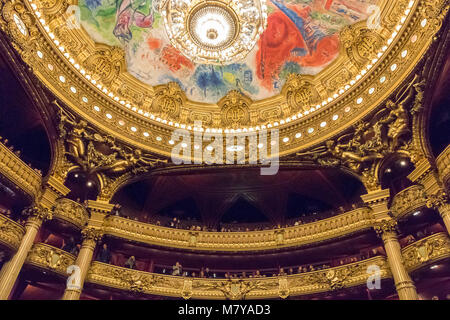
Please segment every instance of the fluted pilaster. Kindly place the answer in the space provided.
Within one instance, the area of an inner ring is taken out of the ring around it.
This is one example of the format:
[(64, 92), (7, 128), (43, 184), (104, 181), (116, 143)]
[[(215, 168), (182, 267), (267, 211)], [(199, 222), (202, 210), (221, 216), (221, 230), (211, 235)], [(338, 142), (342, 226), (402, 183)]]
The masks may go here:
[(6, 300), (11, 295), (11, 291), (29, 252), (33, 244), (39, 229), (45, 219), (51, 219), (51, 214), (49, 210), (41, 207), (34, 207), (28, 208), (23, 212), (29, 216), (25, 226), (26, 232), (17, 251), (11, 259), (7, 262), (4, 265), (0, 272), (0, 300)]
[(86, 276), (92, 261), (94, 251), (98, 241), (101, 239), (102, 235), (101, 231), (99, 229), (88, 227), (82, 230), (82, 236), (83, 240), (80, 251), (74, 264), (79, 267), (80, 270), (78, 282), (79, 288), (67, 287), (62, 298), (64, 300), (78, 300), (80, 297)]
[(400, 244), (397, 237), (396, 222), (395, 220), (383, 220), (374, 227), (375, 230), (383, 241), (388, 260), (388, 263), (391, 270), (398, 295), (400, 300), (417, 300), (418, 298), (416, 288), (404, 265), (402, 257)]

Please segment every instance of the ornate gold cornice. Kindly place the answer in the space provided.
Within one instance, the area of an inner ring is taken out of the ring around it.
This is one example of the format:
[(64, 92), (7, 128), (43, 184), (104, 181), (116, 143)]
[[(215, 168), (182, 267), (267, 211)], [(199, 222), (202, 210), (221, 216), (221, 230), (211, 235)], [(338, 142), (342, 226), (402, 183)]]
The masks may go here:
[(29, 265), (54, 273), (63, 277), (67, 277), (67, 268), (75, 263), (75, 256), (55, 247), (42, 243), (35, 243), (27, 256), (26, 263)]
[[(176, 123), (191, 122), (200, 119), (211, 119), (209, 126), (220, 127), (220, 109), (212, 111), (211, 107), (187, 101), (185, 109), (181, 108), (178, 119), (157, 120), (150, 117), (148, 107), (154, 99), (155, 91), (130, 77), (120, 63), (120, 56), (115, 49), (93, 43), (83, 30), (69, 30), (64, 22), (66, 6), (50, 6), (45, 2), (33, 0), (51, 33), (46, 32), (43, 26), (34, 16), (28, 2), (8, 0), (3, 7), (2, 29), (8, 33), (22, 57), (33, 69), (36, 75), (67, 105), (79, 115), (102, 130), (141, 149), (169, 156), (171, 147), (167, 142)], [(353, 30), (346, 30), (348, 36), (339, 58), (314, 79), (313, 86), (324, 101), (317, 110), (297, 116), (296, 106), (289, 102), (282, 95), (264, 101), (252, 102), (249, 108), (251, 120), (255, 116), (258, 124), (267, 124), (276, 115), (280, 136), (290, 138), (280, 146), (280, 154), (284, 155), (313, 146), (332, 137), (338, 132), (353, 125), (372, 112), (384, 101), (392, 90), (405, 80), (427, 50), (440, 26), (448, 8), (443, 1), (416, 0), (410, 9), (406, 0), (392, 2), (388, 1), (383, 2), (382, 30), (370, 32), (358, 25), (353, 26)], [(364, 52), (358, 52), (358, 48), (365, 47), (351, 42), (360, 38), (380, 50), (381, 56), (359, 75), (359, 65), (364, 64)], [(306, 101), (309, 93), (289, 90), (298, 97), (291, 101)], [(106, 95), (92, 83), (94, 79), (108, 87)], [(106, 63), (108, 67), (92, 71), (89, 66), (99, 66)], [(72, 64), (66, 56), (80, 58), (80, 62)], [(350, 85), (341, 92), (333, 93), (350, 80)], [(379, 38), (386, 44), (386, 48), (376, 45)], [(126, 101), (137, 106), (134, 112), (132, 105), (128, 109)], [(13, 22), (14, 13), (20, 19)], [(108, 75), (99, 71), (110, 70)], [(409, 14), (401, 20), (407, 9)], [(111, 121), (104, 117), (110, 113)], [(298, 133), (302, 133), (301, 138), (295, 138)], [(94, 106), (98, 107), (99, 112), (94, 110)], [(92, 73), (87, 80), (87, 73)]]
[(410, 272), (443, 259), (450, 258), (450, 239), (446, 233), (438, 233), (417, 241), (402, 249), (403, 259), (406, 269)]
[(19, 247), (22, 239), (25, 233), (25, 228), (21, 225), (3, 215), (0, 214), (0, 246), (6, 247), (12, 251), (16, 251)]
[(426, 206), (427, 198), (423, 186), (419, 185), (413, 185), (401, 191), (395, 195), (391, 204), (390, 210), (394, 217), (398, 220), (406, 217), (417, 210)]
[(387, 263), (384, 257), (380, 256), (358, 262), (325, 270), (304, 273), (295, 275), (263, 278), (252, 278), (227, 280), (223, 279), (212, 279), (190, 278), (157, 274), (133, 270), (97, 262), (93, 263), (88, 273), (86, 281), (95, 284), (106, 287), (119, 289), (137, 293), (197, 299), (227, 299), (234, 300), (247, 299), (284, 298), (291, 296), (297, 296), (330, 291), (342, 288), (365, 284), (370, 274), (366, 271), (370, 265), (379, 266), (381, 279), (391, 278), (391, 274)]
[(89, 215), (86, 209), (82, 204), (78, 203), (66, 198), (61, 198), (57, 200), (53, 209), (53, 216), (55, 219), (59, 219), (63, 221), (68, 222), (81, 230), (86, 224), (89, 218)]
[(41, 189), (42, 180), (42, 176), (36, 171), (30, 167), (4, 145), (0, 142), (0, 174), (2, 175), (28, 195), (32, 200), (39, 198)]
[(108, 216), (105, 220), (103, 226), (104, 234), (151, 245), (203, 251), (259, 251), (302, 246), (344, 236), (373, 227), (374, 220), (368, 208), (360, 208), (326, 219), (315, 222), (287, 228), (261, 231), (239, 232), (209, 232), (199, 231), (193, 232), (188, 230), (168, 228), (140, 222), (115, 216)]

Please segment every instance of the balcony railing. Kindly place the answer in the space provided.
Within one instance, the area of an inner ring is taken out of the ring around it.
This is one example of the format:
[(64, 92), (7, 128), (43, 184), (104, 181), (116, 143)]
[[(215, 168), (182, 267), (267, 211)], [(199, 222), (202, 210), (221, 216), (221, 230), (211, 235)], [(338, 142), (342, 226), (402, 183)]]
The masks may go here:
[(30, 167), (17, 156), (3, 144), (0, 142), (0, 175), (2, 175), (16, 186), (21, 189), (33, 199), (35, 199), (39, 193), (41, 186), (42, 176), (37, 172)]
[(394, 216), (398, 219), (404, 218), (421, 208), (426, 206), (426, 197), (423, 186), (417, 185), (413, 185), (401, 191), (394, 196), (390, 209)]
[(53, 217), (70, 223), (78, 228), (83, 228), (86, 224), (89, 218), (88, 212), (84, 206), (76, 202), (66, 198), (59, 198), (56, 202), (53, 212)]
[(5, 216), (0, 214), (0, 246), (3, 246), (14, 252), (19, 248), (21, 241), (25, 233), (25, 228), (18, 223), (10, 219)]
[(436, 163), (441, 180), (448, 185), (450, 184), (450, 145), (448, 145), (444, 151), (436, 158)]
[(350, 287), (365, 284), (371, 274), (368, 270), (369, 266), (378, 266), (380, 271), (380, 279), (392, 278), (386, 259), (381, 256), (373, 258), (342, 266), (316, 271), (293, 275), (272, 277), (236, 279), (215, 279), (193, 278), (156, 274), (134, 270), (98, 262), (93, 263), (87, 275), (87, 281), (101, 286), (125, 290), (133, 292), (146, 294), (199, 299), (228, 299), (232, 300), (274, 298), (303, 295), (330, 291), (346, 287)]
[(330, 239), (350, 234), (365, 229), (371, 228), (374, 222), (369, 208), (360, 208), (330, 218), (311, 223), (285, 228), (259, 231), (237, 232), (219, 232), (193, 231), (163, 227), (114, 216), (107, 217), (104, 222), (104, 233), (121, 238), (143, 243), (160, 246), (200, 250), (223, 251), (251, 251), (277, 249), (279, 248), (300, 246)]
[(66, 271), (69, 266), (74, 264), (76, 257), (69, 253), (65, 251), (49, 245), (42, 243), (35, 243), (32, 248), (28, 254), (26, 262), (29, 265), (42, 269), (46, 270), (63, 277), (68, 277)]
[(402, 251), (403, 259), (406, 267), (408, 271), (413, 271), (424, 266), (428, 265), (440, 260), (450, 257), (450, 239), (447, 234), (448, 233), (440, 232), (417, 241), (405, 247)]

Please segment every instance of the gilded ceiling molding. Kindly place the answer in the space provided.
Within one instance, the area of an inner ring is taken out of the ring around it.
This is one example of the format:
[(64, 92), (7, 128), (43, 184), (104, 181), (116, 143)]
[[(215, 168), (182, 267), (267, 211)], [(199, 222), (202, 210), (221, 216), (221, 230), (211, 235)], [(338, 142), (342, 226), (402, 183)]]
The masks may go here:
[(291, 159), (297, 159), (301, 161), (311, 161), (321, 166), (334, 167), (346, 167), (358, 175), (368, 191), (373, 191), (381, 188), (379, 171), (384, 161), (399, 154), (403, 154), (409, 157), (413, 155), (419, 159), (422, 154), (415, 149), (412, 139), (412, 126), (411, 111), (421, 92), (417, 90), (423, 82), (417, 75), (410, 82), (406, 82), (396, 94), (385, 102), (380, 110), (368, 118), (356, 124), (351, 131), (343, 133), (335, 139), (329, 140), (322, 145), (305, 152), (299, 152)]
[(83, 120), (78, 119), (77, 117), (61, 108), (60, 111), (60, 121), (59, 130), (61, 143), (60, 147), (64, 149), (65, 158), (59, 159), (60, 163), (58, 172), (60, 177), (66, 177), (70, 171), (78, 170), (93, 176), (96, 174), (101, 185), (102, 194), (111, 188), (110, 185), (122, 180), (124, 176), (128, 178), (130, 173), (134, 175), (147, 172), (161, 164), (167, 163), (167, 160), (150, 154), (139, 149), (134, 149), (124, 144), (117, 141), (111, 136), (107, 136), (101, 133), (95, 128)]
[(450, 257), (450, 239), (446, 233), (438, 233), (417, 241), (402, 249), (402, 253), (403, 259), (406, 269), (410, 272), (436, 262)]
[(151, 245), (201, 251), (218, 251), (222, 252), (231, 251), (246, 252), (251, 251), (274, 250), (285, 248), (298, 247), (342, 237), (358, 232), (372, 228), (375, 222), (369, 208), (360, 208), (326, 219), (315, 222), (280, 229), (244, 232), (213, 232), (199, 231), (193, 232), (188, 230), (168, 228), (111, 215), (105, 218), (102, 227), (106, 235)]
[(381, 279), (387, 279), (392, 277), (387, 263), (384, 257), (380, 256), (358, 262), (325, 270), (304, 273), (295, 275), (275, 277), (238, 279), (207, 279), (183, 277), (156, 274), (119, 267), (98, 262), (93, 263), (87, 276), (87, 282), (110, 288), (128, 291), (137, 294), (145, 294), (174, 297), (181, 297), (185, 299), (209, 299), (232, 300), (284, 298), (331, 291), (354, 286), (366, 284), (368, 277), (367, 268), (371, 265), (379, 266)]
[[(383, 1), (381, 27), (379, 31), (358, 29), (358, 25), (354, 26), (355, 32), (363, 35), (361, 43), (353, 43), (350, 36), (346, 48), (342, 45), (340, 57), (314, 78), (313, 86), (324, 101), (301, 115), (293, 113), (303, 101), (308, 101), (305, 90), (295, 93), (296, 106), (291, 106), (282, 94), (266, 100), (254, 101), (249, 106), (250, 119), (259, 119), (259, 129), (266, 125), (277, 126), (280, 130), (280, 137), (290, 138), (280, 146), (280, 156), (310, 148), (334, 136), (337, 132), (350, 127), (372, 112), (389, 94), (391, 90), (399, 85), (415, 67), (430, 45), (434, 35), (439, 29), (448, 7), (444, 1), (416, 0), (409, 9), (410, 1)], [(183, 125), (192, 131), (192, 123), (180, 123), (197, 119), (206, 119), (219, 129), (221, 116), (219, 107), (186, 101), (186, 108), (180, 108), (179, 120), (152, 116), (149, 109), (155, 96), (154, 90), (129, 76), (123, 68), (117, 66), (118, 60), (112, 59), (106, 69), (111, 70), (120, 69), (118, 77), (111, 77), (108, 72), (92, 72), (84, 65), (88, 58), (96, 54), (98, 47), (82, 29), (67, 30), (65, 3), (58, 12), (48, 11), (54, 7), (53, 3), (33, 0), (54, 39), (50, 41), (50, 35), (36, 19), (28, 2), (8, 0), (2, 9), (2, 29), (9, 34), (19, 52), (35, 73), (66, 105), (83, 118), (108, 134), (138, 148), (169, 156), (171, 147), (168, 143), (172, 130)], [(371, 45), (375, 48), (381, 38), (384, 46), (379, 49), (381, 56), (360, 73), (356, 66), (364, 62)], [(333, 93), (328, 91), (332, 86), (328, 79), (346, 88)], [(118, 90), (127, 90), (137, 103), (119, 93)], [(106, 87), (105, 91), (96, 87), (100, 82)], [(102, 79), (114, 78), (109, 84)], [(106, 114), (112, 116), (111, 120), (105, 119)], [(408, 12), (405, 19), (400, 19)]]

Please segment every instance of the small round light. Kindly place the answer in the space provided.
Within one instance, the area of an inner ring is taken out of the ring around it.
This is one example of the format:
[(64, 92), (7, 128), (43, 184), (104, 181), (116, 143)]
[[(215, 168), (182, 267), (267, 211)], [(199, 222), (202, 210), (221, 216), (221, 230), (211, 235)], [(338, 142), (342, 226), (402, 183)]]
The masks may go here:
[(84, 96), (83, 95), (82, 100), (85, 104), (86, 103), (88, 102), (88, 98)]
[(289, 141), (289, 137), (284, 137), (283, 140), (284, 143), (287, 143)]
[(340, 117), (336, 114), (334, 116), (333, 114), (332, 120), (335, 121)]
[(414, 43), (417, 41), (418, 37), (417, 35), (413, 35), (411, 38), (411, 42)]
[(303, 135), (300, 133), (296, 133), (295, 138), (297, 138), (297, 139), (301, 137)]
[(100, 111), (100, 108), (98, 106), (94, 106), (93, 109), (98, 112)]
[(375, 88), (373, 87), (371, 88), (370, 88), (368, 92), (369, 92), (370, 95), (374, 93), (375, 92)]
[(157, 136), (156, 139), (158, 141), (162, 141), (162, 138), (159, 136)]
[(126, 123), (122, 120), (119, 120), (118, 123), (120, 126), (124, 126), (125, 124)]
[(130, 128), (130, 129), (132, 132), (136, 132), (137, 130), (137, 128), (133, 126), (131, 127)]
[(405, 50), (401, 53), (401, 57), (404, 58), (407, 56), (408, 51), (406, 50)]
[(43, 57), (43, 53), (42, 52), (38, 50), (37, 52), (37, 56), (42, 59)]
[[(105, 114), (105, 115), (108, 119), (112, 119), (112, 115), (109, 113)], [(120, 122), (119, 121), (119, 123), (120, 123)]]
[(147, 132), (143, 132), (143, 134), (145, 137), (149, 137), (149, 133)]
[(351, 109), (348, 105), (344, 110), (347, 114)]
[(326, 126), (327, 124), (327, 122), (323, 121), (325, 122), (321, 122), (320, 127), (322, 127), (322, 128)]
[(310, 134), (314, 132), (314, 128), (309, 128), (308, 130), (308, 134), (309, 132)]
[(427, 19), (426, 18), (421, 21), (421, 26), (424, 27), (425, 27), (427, 23)]
[(361, 104), (363, 102), (363, 98), (361, 97), (359, 97), (356, 101), (357, 104)]
[(76, 93), (77, 91), (77, 89), (76, 88), (72, 86), (71, 88), (70, 86), (70, 89), (72, 93)]
[(386, 81), (386, 77), (384, 76), (383, 75), (380, 79), (380, 83), (384, 83)]
[(397, 64), (393, 64), (390, 69), (392, 70), (390, 71), (395, 71), (397, 68)]
[(64, 84), (65, 80), (65, 77), (62, 75), (60, 76), (59, 77), (60, 82), (63, 82)]

